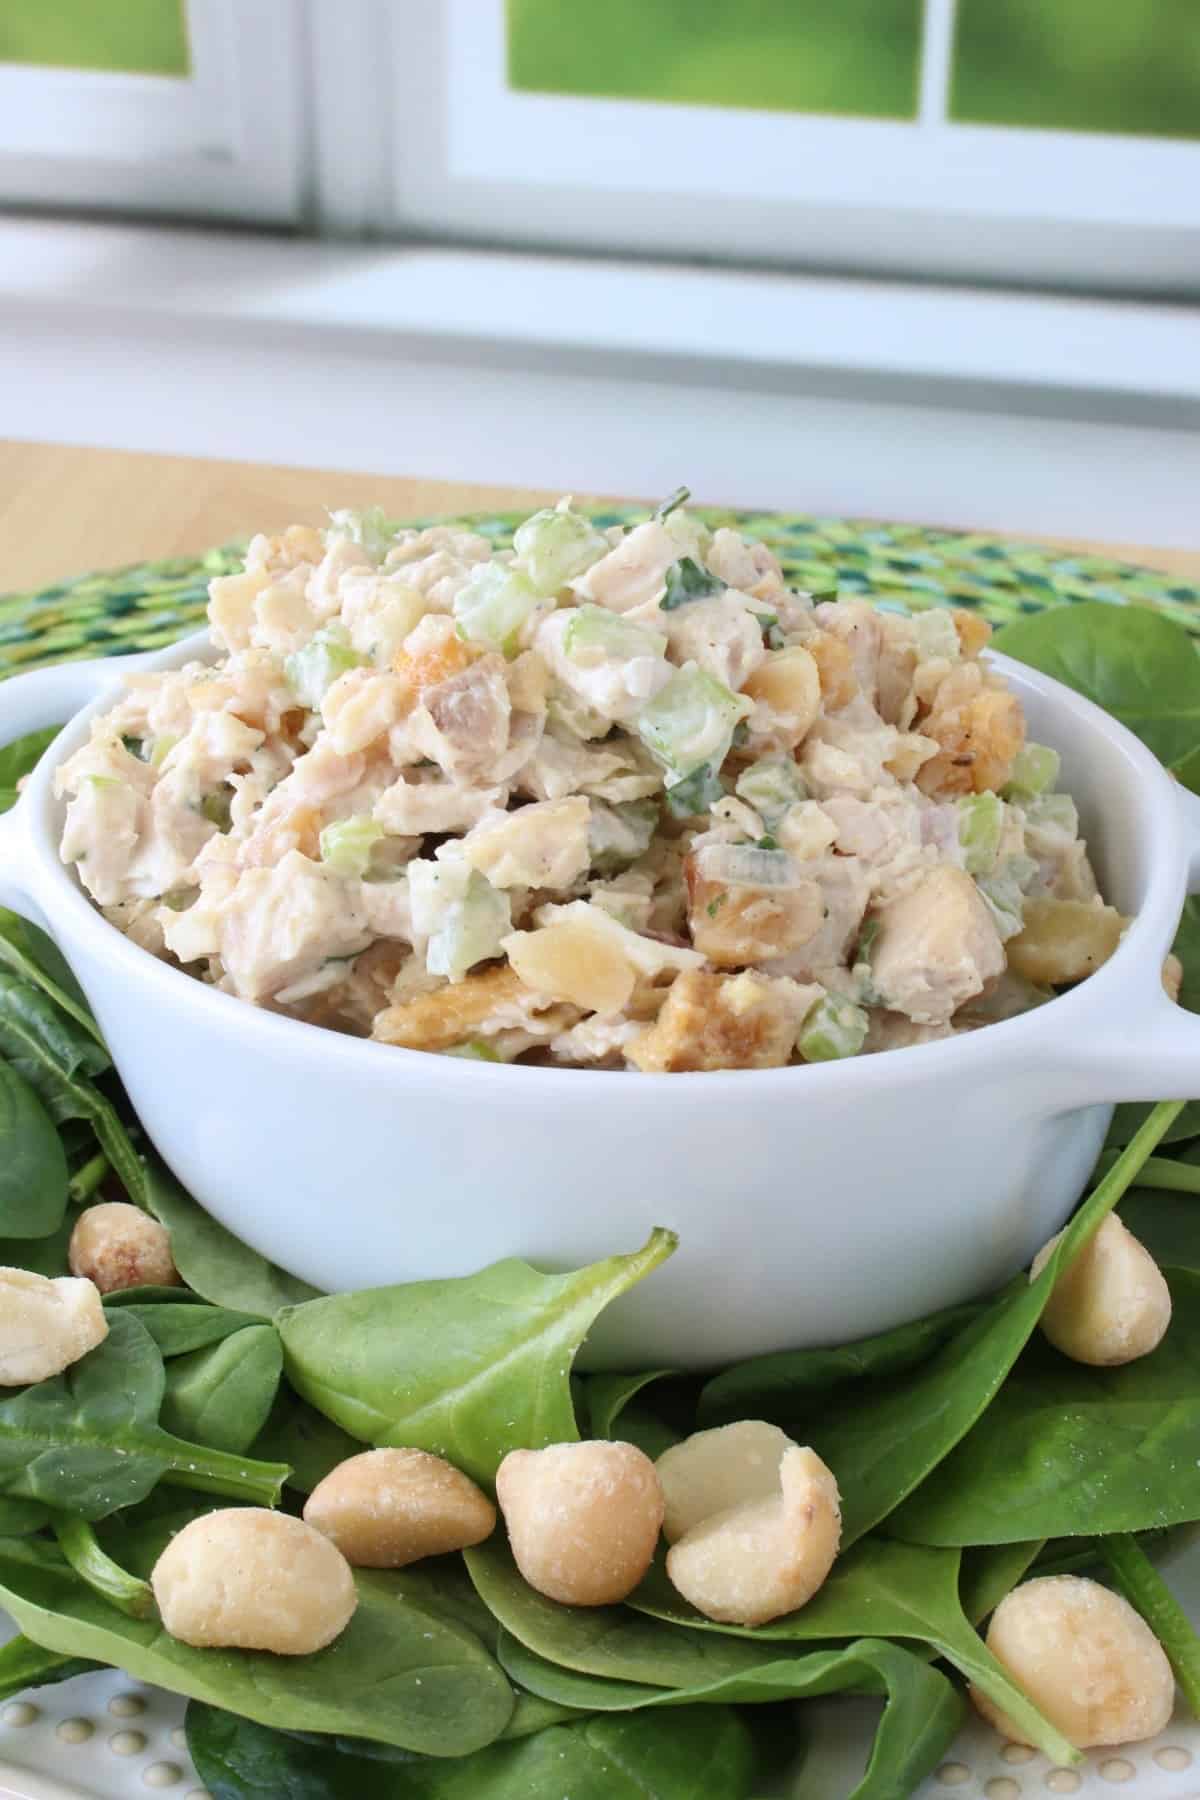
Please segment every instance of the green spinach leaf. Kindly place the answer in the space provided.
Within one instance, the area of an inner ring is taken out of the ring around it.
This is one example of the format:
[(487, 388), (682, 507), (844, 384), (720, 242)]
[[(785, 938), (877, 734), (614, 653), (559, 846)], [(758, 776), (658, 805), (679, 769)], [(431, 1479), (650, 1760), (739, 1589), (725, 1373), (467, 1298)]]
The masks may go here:
[(271, 1412), (261, 1433), (252, 1448), (257, 1459), (289, 1465), (288, 1486), (304, 1494), (311, 1493), (325, 1476), (342, 1462), (362, 1452), (362, 1444), (300, 1398), (284, 1380), (280, 1385)]
[(109, 1334), (103, 1343), (59, 1376), (14, 1392), (0, 1402), (0, 1495), (39, 1502), (93, 1521), (142, 1500), (160, 1480), (269, 1505), (278, 1499), (286, 1469), (178, 1440), (157, 1424), (164, 1383), (163, 1363), (153, 1340), (131, 1312), (118, 1310), (109, 1315)]
[(561, 1667), (602, 1678), (666, 1688), (692, 1688), (761, 1667), (764, 1653), (753, 1645), (663, 1623), (624, 1606), (577, 1608), (556, 1603), (528, 1586), (519, 1573), (500, 1532), (464, 1554), (473, 1584), (494, 1619), (527, 1648)]
[[(130, 1619), (100, 1598), (75, 1574), (55, 1546), (37, 1539), (0, 1541), (0, 1599), (28, 1637), (49, 1650), (122, 1668), (132, 1677), (278, 1727), (372, 1737), (428, 1756), (457, 1756), (489, 1743), (505, 1728), (514, 1708), (510, 1684), (474, 1634), (427, 1606), (407, 1599), (403, 1575), (358, 1571), (359, 1607), (345, 1632), (328, 1649), (304, 1658), (283, 1658), (266, 1653), (194, 1648), (170, 1638), (155, 1619)], [(117, 1530), (107, 1542), (125, 1566), (147, 1575), (171, 1527), (166, 1517), (150, 1528)]]
[(570, 1366), (582, 1340), (602, 1309), (662, 1262), (676, 1246), (673, 1234), (656, 1229), (643, 1249), (562, 1275), (545, 1275), (518, 1259), (504, 1260), (471, 1277), (404, 1284), (324, 1298), (282, 1311), (278, 1317), (288, 1377), (300, 1394), (352, 1435), (375, 1446), (406, 1445), (439, 1453), (479, 1481), (490, 1482), (508, 1450), (571, 1440), (578, 1436), (569, 1386)]
[(1121, 1203), (1120, 1214), (1122, 1221), (1153, 1257), (1160, 1267), (1182, 1268), (1200, 1272), (1200, 1198), (1182, 1194), (1139, 1187), (1130, 1191)]
[(52, 1278), (69, 1274), (68, 1249), (71, 1236), (80, 1210), (70, 1205), (60, 1224), (47, 1236), (34, 1239), (0, 1238), (0, 1266), (20, 1268)]
[(668, 1714), (595, 1719), (550, 1728), (515, 1741), (497, 1743), (468, 1757), (394, 1765), (319, 1749), (193, 1704), (187, 1718), (188, 1744), (197, 1772), (214, 1800), (484, 1800), (675, 1800), (748, 1800), (756, 1785), (757, 1759), (749, 1728), (734, 1710), (710, 1706)]
[(1076, 1763), (1080, 1756), (1049, 1721), (1040, 1714), (977, 1635), (964, 1614), (959, 1596), (960, 1554), (957, 1550), (939, 1550), (869, 1537), (840, 1558), (823, 1586), (804, 1608), (764, 1626), (742, 1627), (713, 1624), (686, 1604), (672, 1587), (658, 1563), (628, 1603), (659, 1619), (744, 1640), (751, 1637), (759, 1644), (867, 1637), (913, 1639), (929, 1646), (995, 1702), (1052, 1761)]
[(888, 1527), (909, 1540), (936, 1545), (999, 1544), (1021, 1539), (1124, 1533), (1200, 1520), (1200, 1273), (1170, 1271), (1173, 1323), (1155, 1352), (1118, 1368), (1095, 1368), (1070, 1360), (1039, 1337), (1031, 1342), (982, 1420), (890, 1520)]
[(0, 1536), (21, 1536), (41, 1531), (50, 1521), (52, 1510), (38, 1502), (13, 1498), (0, 1498)]
[[(922, 1484), (988, 1410), (1036, 1326), (1059, 1272), (1118, 1202), (1180, 1108), (1179, 1102), (1159, 1105), (1130, 1146), (1084, 1202), (1034, 1282), (1021, 1275), (964, 1330), (915, 1371), (865, 1394), (855, 1407), (843, 1407), (835, 1397), (831, 1411), (810, 1421), (813, 1444), (837, 1476), (843, 1499), (843, 1543), (848, 1546), (887, 1517)], [(1014, 1534), (1021, 1537), (1044, 1535), (1031, 1526)]]
[(990, 1616), (1000, 1602), (1022, 1579), (1043, 1551), (1046, 1543), (1041, 1538), (993, 1546), (964, 1548), (960, 1572), (960, 1600), (964, 1613), (970, 1622), (977, 1626)]
[(101, 1664), (44, 1649), (19, 1633), (0, 1648), (0, 1702), (29, 1689), (52, 1684), (95, 1671)]
[(55, 1538), (62, 1554), (75, 1572), (96, 1594), (132, 1618), (148, 1618), (153, 1614), (155, 1603), (149, 1581), (131, 1575), (106, 1553), (98, 1541), (92, 1525), (83, 1520), (61, 1514), (54, 1521)]
[(248, 1453), (266, 1423), (282, 1377), (282, 1346), (273, 1326), (256, 1322), (206, 1347), (175, 1357), (167, 1366), (164, 1398), (160, 1416), (163, 1427), (178, 1436), (222, 1451)]
[(33, 1088), (8, 1064), (0, 1060), (0, 1229), (6, 1237), (41, 1238), (56, 1231), (64, 1219), (68, 1197), (68, 1164), (56, 1128)]
[(831, 1694), (862, 1693), (885, 1695), (886, 1701), (866, 1775), (847, 1800), (906, 1800), (940, 1761), (961, 1728), (966, 1713), (965, 1701), (949, 1679), (921, 1658), (895, 1644), (865, 1639), (838, 1649), (782, 1659), (766, 1656), (759, 1669), (691, 1689), (669, 1690), (589, 1676), (562, 1669), (531, 1652), (509, 1635), (501, 1639), (501, 1663), (514, 1680), (544, 1697), (598, 1712), (623, 1712), (691, 1704), (740, 1704), (797, 1700)]
[(655, 1370), (648, 1372), (629, 1375), (604, 1373), (582, 1376), (581, 1384), (588, 1435), (596, 1439), (610, 1439), (614, 1437), (616, 1423), (635, 1396), (652, 1383), (670, 1376), (673, 1372), (669, 1370)]
[(787, 1425), (827, 1399), (831, 1391), (858, 1380), (878, 1380), (901, 1375), (927, 1361), (934, 1352), (957, 1335), (984, 1310), (985, 1302), (971, 1302), (909, 1322), (867, 1339), (836, 1348), (822, 1348), (780, 1352), (754, 1358), (721, 1372), (706, 1384), (699, 1399), (698, 1424), (704, 1428), (752, 1417)]
[(219, 1343), (248, 1327), (262, 1325), (256, 1315), (204, 1303), (195, 1296), (182, 1299), (183, 1289), (168, 1287), (155, 1291), (163, 1296), (162, 1300), (130, 1299), (126, 1295), (146, 1294), (146, 1289), (133, 1289), (105, 1297), (106, 1308), (117, 1307), (134, 1315), (150, 1334), (164, 1359), (182, 1356)]
[(1000, 629), (993, 639), (994, 648), (1044, 672), (1091, 699), (1135, 733), (1186, 786), (1200, 793), (1200, 661), (1193, 641), (1183, 628), (1150, 608), (1112, 606), (1102, 602), (1084, 602), (1020, 618)]
[(22, 777), (30, 773), (36, 765), (44, 751), (60, 732), (62, 726), (53, 726), (23, 735), (0, 748), (0, 813), (9, 810), (19, 796), (18, 784)]
[(203, 1210), (157, 1159), (146, 1164), (146, 1207), (170, 1232), (173, 1259), (181, 1276), (195, 1292), (211, 1303), (251, 1314), (270, 1321), (279, 1309), (313, 1299), (318, 1291), (282, 1270), (235, 1237)]
[(5, 908), (0, 907), (0, 962), (5, 962), (15, 975), (42, 990), (51, 1001), (74, 1020), (103, 1048), (102, 1035), (73, 972), (53, 940), (37, 926)]
[(145, 1169), (114, 1106), (93, 1084), (93, 1079), (111, 1066), (107, 1051), (73, 1019), (63, 1014), (41, 990), (0, 970), (0, 1052), (32, 1087), (56, 1122), (81, 1117), (89, 1122), (99, 1143), (135, 1204), (145, 1205)]

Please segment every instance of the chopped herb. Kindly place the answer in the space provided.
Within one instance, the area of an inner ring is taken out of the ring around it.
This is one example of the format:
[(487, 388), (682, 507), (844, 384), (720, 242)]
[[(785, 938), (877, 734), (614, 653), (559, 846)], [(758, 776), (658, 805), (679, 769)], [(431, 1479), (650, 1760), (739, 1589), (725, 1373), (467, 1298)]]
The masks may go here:
[(776, 838), (769, 834), (766, 834), (757, 841), (757, 848), (769, 851), (778, 851), (780, 846)]
[(869, 962), (872, 949), (880, 928), (878, 919), (872, 918), (866, 920), (862, 926), (851, 962), (851, 967)]
[(724, 797), (724, 788), (711, 764), (704, 764), (671, 788), (667, 789), (664, 797), (669, 812), (676, 818), (693, 817), (707, 812), (714, 802)]
[(231, 802), (234, 790), (227, 786), (206, 795), (202, 800), (200, 809), (204, 817), (223, 834), (231, 828)]
[(660, 609), (670, 611), (690, 602), (716, 596), (725, 592), (726, 584), (703, 567), (690, 556), (683, 556), (667, 571), (666, 592), (660, 602)]
[(711, 919), (715, 919), (719, 910), (728, 901), (728, 892), (724, 890), (709, 902), (706, 908), (707, 915)]
[(686, 486), (680, 486), (664, 499), (653, 511), (652, 518), (660, 522), (664, 520), (674, 511), (686, 503), (690, 496), (690, 489)]
[(126, 751), (140, 761), (147, 761), (145, 740), (131, 735), (123, 734), (121, 738), (121, 742)]

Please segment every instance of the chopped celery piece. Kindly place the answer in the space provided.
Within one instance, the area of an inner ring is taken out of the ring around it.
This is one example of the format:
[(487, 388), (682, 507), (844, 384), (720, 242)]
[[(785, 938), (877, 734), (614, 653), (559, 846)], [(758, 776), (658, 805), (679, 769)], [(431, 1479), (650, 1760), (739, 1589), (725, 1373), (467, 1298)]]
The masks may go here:
[(414, 930), (428, 937), (426, 964), (427, 972), (458, 980), (478, 962), (500, 955), (500, 941), (511, 930), (511, 909), (508, 895), (491, 887), (487, 879), (458, 856), (436, 861), (421, 859), (409, 865), (409, 889)]
[(322, 829), (319, 840), (321, 860), (338, 876), (355, 879), (365, 879), (369, 867), (374, 846), (384, 834), (384, 827), (367, 814), (359, 814), (334, 822)]
[(668, 645), (665, 635), (631, 621), (603, 607), (589, 603), (571, 610), (563, 638), (564, 653), (571, 662), (584, 665), (610, 659), (625, 661), (638, 657), (662, 657)]
[(639, 714), (636, 724), (641, 740), (665, 769), (668, 790), (708, 764), (714, 773), (728, 753), (736, 724), (754, 709), (748, 698), (732, 691), (696, 665), (691, 663), (678, 670)]
[(779, 823), (792, 805), (808, 798), (807, 788), (799, 769), (792, 757), (780, 755), (760, 759), (740, 774), (735, 785), (735, 793), (758, 813), (766, 826), (771, 829)]
[(705, 764), (664, 793), (668, 812), (675, 818), (687, 818), (704, 814), (719, 800), (725, 797), (725, 790), (712, 764)]
[(285, 660), (285, 675), (288, 685), (301, 703), (310, 710), (317, 710), (330, 686), (349, 669), (363, 665), (365, 659), (350, 646), (344, 626), (334, 623), (319, 630), (302, 649), (289, 655)]
[(836, 994), (829, 994), (817, 1002), (806, 1018), (797, 1044), (804, 1059), (809, 1062), (836, 1060), (856, 1055), (861, 1051), (866, 1037), (869, 1023), (867, 1013), (852, 1001)]
[(1059, 774), (1060, 756), (1051, 747), (1028, 742), (1015, 757), (1009, 781), (1003, 792), (1005, 797), (1036, 796), (1053, 787)]
[(381, 560), (395, 537), (383, 508), (377, 505), (360, 509), (346, 508), (330, 512), (330, 534), (340, 533), (361, 546), (372, 561)]
[(1060, 793), (1047, 793), (1021, 802), (1028, 829), (1039, 832), (1047, 831), (1061, 834), (1072, 840), (1079, 835), (1079, 823), (1077, 810), (1071, 795)]
[(515, 531), (513, 542), (519, 564), (535, 591), (541, 596), (550, 597), (608, 553), (610, 546), (606, 538), (583, 516), (567, 508), (539, 510)]
[(591, 868), (601, 874), (608, 875), (625, 869), (648, 849), (659, 821), (659, 808), (656, 800), (648, 799), (616, 804), (591, 799), (589, 816), (589, 849)]
[(936, 608), (917, 614), (913, 619), (913, 628), (919, 657), (923, 660), (943, 659), (953, 661), (960, 659), (961, 646), (953, 618), (947, 610)]
[(1023, 856), (1012, 856), (990, 874), (977, 879), (977, 886), (990, 911), (1001, 939), (1005, 941), (1021, 932), (1023, 921), (1024, 889), (1037, 873), (1037, 865), (1030, 858)]
[(493, 562), (485, 562), (475, 566), (465, 585), (454, 598), (453, 607), (460, 638), (486, 645), (510, 658), (517, 653), (521, 628), (537, 612), (544, 609), (544, 599), (519, 567)]
[(726, 585), (720, 578), (713, 575), (691, 556), (685, 554), (667, 570), (666, 591), (659, 604), (661, 610), (670, 611), (692, 601), (719, 596), (726, 591)]
[(659, 522), (665, 521), (669, 516), (683, 506), (691, 496), (690, 488), (682, 484), (663, 500), (654, 510), (652, 517)]
[(795, 888), (799, 879), (797, 869), (790, 855), (773, 844), (775, 840), (769, 840), (771, 847), (755, 844), (712, 844), (703, 849), (699, 858), (700, 871), (704, 879), (729, 885), (757, 888)]
[(201, 803), (201, 811), (204, 817), (222, 833), (228, 832), (231, 826), (231, 803), (234, 791), (227, 785), (204, 796)]
[(161, 734), (154, 739), (150, 755), (148, 760), (153, 767), (157, 768), (161, 766), (172, 749), (181, 741), (178, 736), (169, 734)]
[(960, 845), (964, 852), (964, 865), (968, 873), (976, 876), (989, 874), (994, 869), (1004, 823), (1004, 804), (994, 792), (987, 791), (958, 800), (958, 832)]
[(505, 1059), (497, 1048), (485, 1039), (473, 1038), (451, 1047), (443, 1052), (444, 1055), (465, 1059), (496, 1063), (503, 1063)]

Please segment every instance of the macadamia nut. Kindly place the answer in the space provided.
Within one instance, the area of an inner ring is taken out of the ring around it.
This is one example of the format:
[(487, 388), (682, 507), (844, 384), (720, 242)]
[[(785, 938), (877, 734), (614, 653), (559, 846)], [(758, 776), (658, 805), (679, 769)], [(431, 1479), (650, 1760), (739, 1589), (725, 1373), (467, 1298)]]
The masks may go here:
[(98, 1289), (91, 1281), (66, 1277), (51, 1279), (20, 1269), (0, 1268), (0, 1388), (39, 1382), (60, 1373), (104, 1341), (109, 1331)]
[(258, 1508), (229, 1508), (206, 1514), (185, 1526), (160, 1555), (150, 1579), (165, 1630), (174, 1638), (197, 1647), (227, 1647), (268, 1651), (283, 1655), (306, 1655), (325, 1648), (346, 1628), (357, 1606), (357, 1593), (349, 1564), (332, 1542), (313, 1527), (289, 1515)]
[(333, 1542), (352, 1566), (397, 1569), (426, 1557), (463, 1549), (487, 1539), (496, 1525), (496, 1511), (489, 1498), (465, 1475), (442, 1458), (414, 1448), (383, 1448), (362, 1453), (341, 1463), (320, 1482), (304, 1506), (303, 1519)]
[[(1087, 1578), (1065, 1575), (1033, 1579), (1016, 1588), (996, 1608), (987, 1635), (986, 1644), (1032, 1701), (1072, 1744), (1079, 1748), (1127, 1744), (1155, 1736), (1171, 1719), (1175, 1694), (1175, 1680), (1166, 1655), (1149, 1627), (1125, 1599)], [(1031, 1741), (987, 1698), (971, 1687), (970, 1696), (978, 1711), (1003, 1734), (1020, 1744)]]
[(541, 1593), (566, 1604), (597, 1606), (621, 1601), (639, 1584), (652, 1559), (663, 1520), (663, 1495), (654, 1464), (635, 1446), (614, 1440), (558, 1444), (538, 1451), (519, 1450), (507, 1454), (497, 1473), (497, 1492), (515, 1560), (526, 1581)]
[[(1040, 1320), (1043, 1335), (1058, 1349), (1076, 1361), (1097, 1366), (1118, 1366), (1149, 1354), (1159, 1345), (1171, 1321), (1171, 1298), (1167, 1283), (1152, 1257), (1113, 1213), (1108, 1216), (1058, 1279)], [(1035, 1279), (1059, 1240), (1056, 1236), (1036, 1255), (1029, 1279)]]
[(805, 1605), (823, 1584), (836, 1558), (841, 1534), (840, 1496), (834, 1475), (812, 1449), (790, 1446), (779, 1461), (775, 1496), (730, 1507), (695, 1526), (667, 1552), (667, 1573), (674, 1586), (696, 1609), (717, 1622), (745, 1625), (761, 1625)]
[(69, 1266), (75, 1275), (88, 1277), (103, 1295), (142, 1285), (176, 1285), (181, 1280), (173, 1261), (169, 1233), (156, 1219), (132, 1204), (115, 1202), (96, 1205), (83, 1212), (72, 1233), (68, 1250)]
[(793, 1442), (779, 1427), (760, 1420), (747, 1420), (695, 1433), (667, 1451), (655, 1462), (665, 1499), (664, 1535), (670, 1545), (712, 1515), (742, 1505), (775, 1497), (780, 1493), (779, 1464)]

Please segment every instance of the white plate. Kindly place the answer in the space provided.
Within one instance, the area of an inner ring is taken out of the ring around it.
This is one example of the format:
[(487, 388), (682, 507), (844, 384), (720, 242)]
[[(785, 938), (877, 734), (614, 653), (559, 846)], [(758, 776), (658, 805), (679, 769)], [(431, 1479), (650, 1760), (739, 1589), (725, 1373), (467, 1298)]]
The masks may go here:
[[(80, 1676), (0, 1705), (0, 1800), (146, 1800), (158, 1792), (179, 1800), (206, 1800), (183, 1741), (184, 1700), (110, 1672)], [(1076, 1770), (1055, 1769), (1043, 1756), (1003, 1741), (978, 1719), (969, 1723), (941, 1768), (922, 1786), (914, 1800), (1029, 1800), (1033, 1796), (1075, 1795), (1081, 1800), (1114, 1800), (1122, 1790), (1139, 1800), (1200, 1800), (1200, 1725), (1180, 1707), (1170, 1727), (1156, 1739), (1123, 1751), (1096, 1751)], [(862, 1773), (879, 1708), (870, 1702), (834, 1700), (809, 1704), (810, 1746), (802, 1767), (782, 1791), (787, 1800), (842, 1800)], [(1198, 1536), (1170, 1563), (1171, 1586), (1195, 1618), (1200, 1620), (1200, 1540)]]

